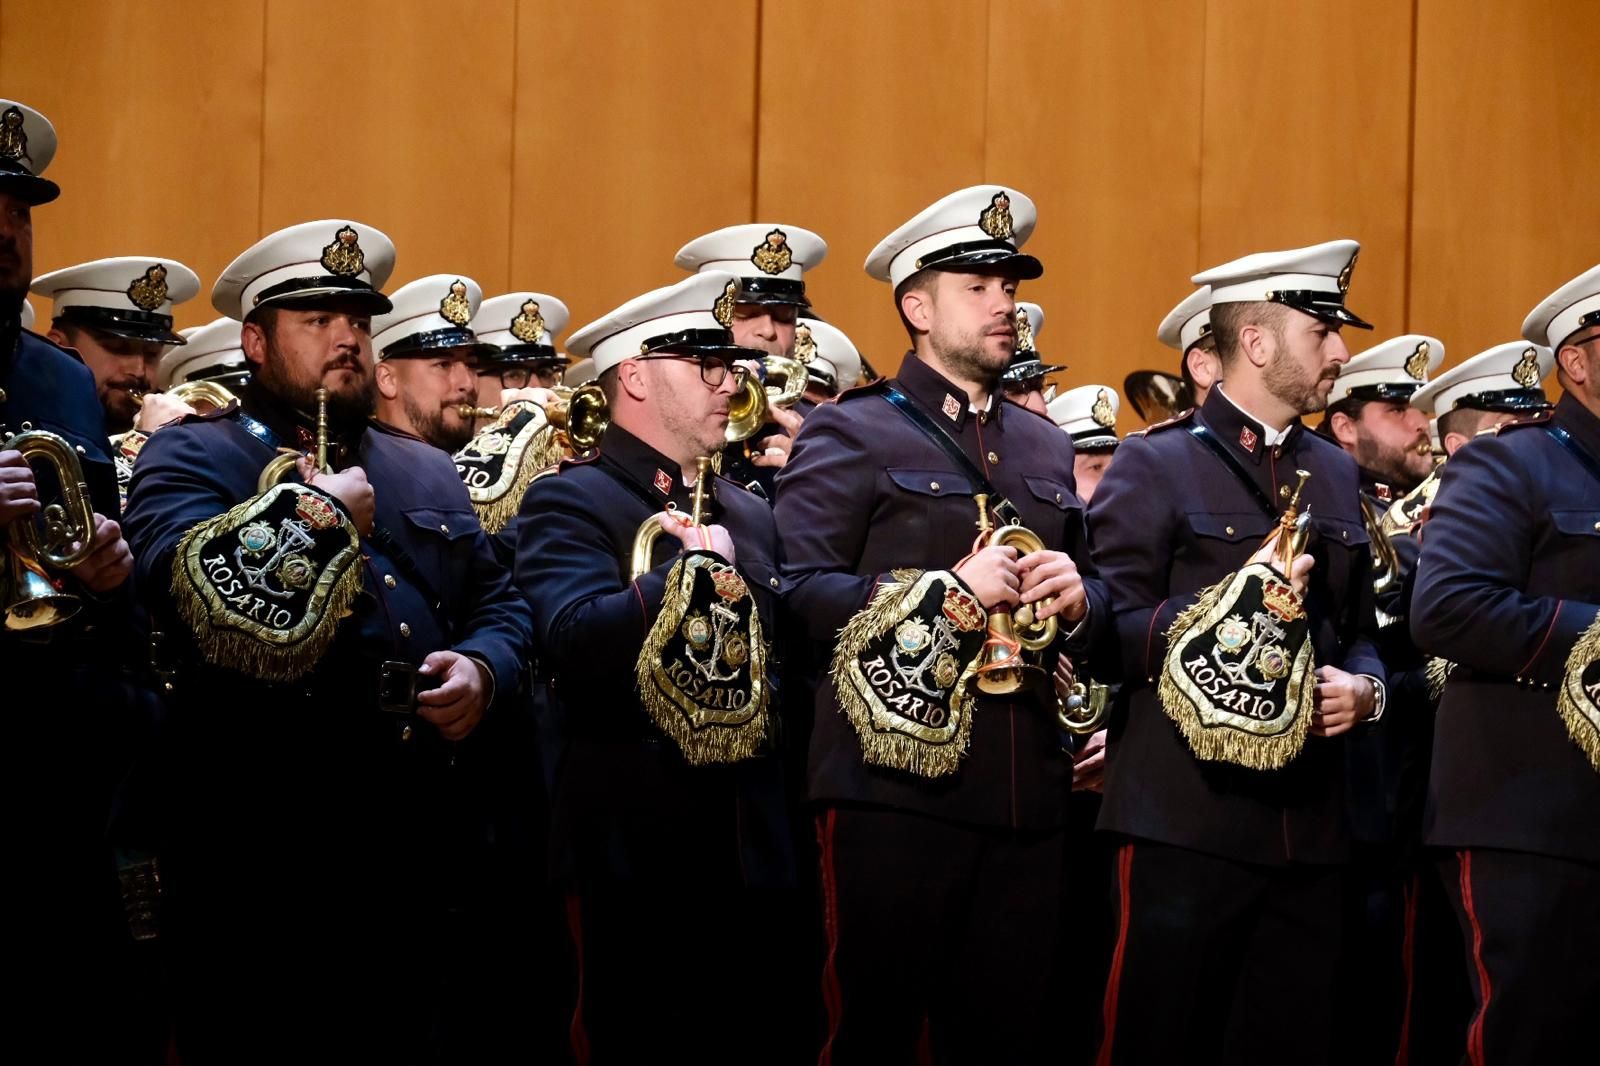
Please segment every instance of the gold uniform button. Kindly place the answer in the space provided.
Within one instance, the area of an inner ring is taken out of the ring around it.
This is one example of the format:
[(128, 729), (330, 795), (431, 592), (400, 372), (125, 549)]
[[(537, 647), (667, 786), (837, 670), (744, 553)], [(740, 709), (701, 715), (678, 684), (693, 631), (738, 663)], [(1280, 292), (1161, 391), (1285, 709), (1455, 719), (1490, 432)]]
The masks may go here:
[(440, 527), (441, 532), (447, 535), (449, 534), (449, 528), (447, 524), (441, 523), (439, 529)]
[(1286, 484), (1279, 486), (1278, 494), (1281, 499), (1289, 499), (1291, 496), (1291, 488)]
[(402, 622), (399, 626), (399, 631), (402, 637), (409, 637), (411, 634), (411, 629), (408, 623)]
[(78, 454), (82, 455), (86, 455), (85, 448), (81, 445), (75, 445), (75, 449)]
[[(941, 487), (940, 483), (936, 481), (932, 481), (930, 484), (930, 490), (936, 492), (940, 491)], [(1597, 528), (1600, 528), (1600, 524), (1597, 524)]]
[(1230, 525), (1225, 527), (1225, 531), (1227, 535), (1233, 535), (1235, 531), (1233, 527)]
[(396, 588), (397, 584), (395, 577), (389, 573), (383, 576), (383, 581), (386, 587), (392, 589)]
[(993, 451), (989, 451), (987, 454), (987, 459), (991, 464), (998, 463), (1000, 460), (998, 455)]
[(770, 586), (774, 588), (778, 588), (780, 584), (779, 579), (773, 577), (769, 578), (769, 582)]
[(1055, 495), (1055, 500), (1059, 505), (1062, 501), (1062, 494), (1058, 492)]
[(1600, 531), (1600, 522), (1596, 522), (1594, 526), (1595, 530)]
[(8, 399), (8, 395), (4, 389), (0, 387), (0, 403), (5, 403)]

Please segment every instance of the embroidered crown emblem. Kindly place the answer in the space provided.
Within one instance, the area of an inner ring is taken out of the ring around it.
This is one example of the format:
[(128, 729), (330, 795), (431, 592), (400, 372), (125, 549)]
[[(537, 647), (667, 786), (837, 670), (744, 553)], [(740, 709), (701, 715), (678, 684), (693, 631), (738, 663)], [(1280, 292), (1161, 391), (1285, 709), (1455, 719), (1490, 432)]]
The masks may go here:
[(134, 305), (147, 312), (153, 312), (165, 302), (168, 296), (167, 271), (162, 264), (154, 264), (148, 268), (130, 284), (125, 293)]
[(817, 357), (817, 346), (811, 330), (804, 322), (796, 324), (794, 348), (794, 358), (804, 365), (808, 365)]
[(28, 144), (23, 115), (18, 107), (10, 106), (0, 117), (0, 157), (18, 160), (30, 160), (27, 149)]
[(1350, 287), (1353, 271), (1359, 256), (1359, 248), (1351, 257), (1349, 261), (1338, 276), (1337, 283), (1341, 295), (1347, 295)]
[(777, 275), (788, 269), (793, 263), (792, 252), (788, 245), (786, 234), (780, 229), (775, 229), (766, 235), (765, 241), (753, 250), (751, 258), (752, 263), (763, 272), (770, 275)]
[(1091, 417), (1096, 424), (1104, 428), (1109, 428), (1115, 424), (1115, 417), (1107, 390), (1100, 389), (1091, 408)]
[(1425, 382), (1429, 363), (1429, 356), (1431, 349), (1430, 343), (1425, 341), (1418, 344), (1412, 355), (1408, 357), (1404, 365), (1404, 369), (1408, 376), (1419, 382)]
[(726, 286), (722, 295), (715, 301), (712, 311), (719, 324), (726, 328), (731, 328), (736, 298), (740, 288), (736, 281), (729, 281)]
[(470, 320), (471, 310), (467, 294), (467, 287), (459, 277), (450, 285), (448, 293), (440, 302), (440, 314), (447, 321), (458, 327), (465, 327)]
[(364, 254), (359, 245), (359, 237), (354, 228), (347, 224), (337, 231), (334, 240), (322, 249), (321, 265), (333, 275), (346, 278), (353, 277), (360, 273), (364, 266)]
[(536, 301), (530, 299), (524, 302), (510, 324), (510, 331), (516, 339), (525, 343), (536, 343), (544, 333), (546, 324), (542, 316), (540, 306)]
[(1295, 620), (1302, 616), (1303, 611), (1294, 594), (1290, 585), (1279, 581), (1268, 579), (1263, 584), (1262, 598), (1264, 606), (1275, 616), (1282, 621), (1287, 622)]
[(1017, 336), (1015, 348), (1020, 351), (1032, 351), (1035, 347), (1034, 335), (1031, 321), (1027, 313), (1022, 307), (1016, 309), (1015, 318)]
[(1532, 388), (1538, 385), (1540, 378), (1536, 351), (1532, 346), (1524, 351), (1511, 372), (1511, 376), (1516, 383), (1524, 388)]
[(998, 240), (1011, 241), (1013, 237), (1013, 220), (1009, 209), (1010, 203), (1009, 196), (1002, 190), (993, 196), (990, 205), (980, 214), (979, 227), (987, 235)]

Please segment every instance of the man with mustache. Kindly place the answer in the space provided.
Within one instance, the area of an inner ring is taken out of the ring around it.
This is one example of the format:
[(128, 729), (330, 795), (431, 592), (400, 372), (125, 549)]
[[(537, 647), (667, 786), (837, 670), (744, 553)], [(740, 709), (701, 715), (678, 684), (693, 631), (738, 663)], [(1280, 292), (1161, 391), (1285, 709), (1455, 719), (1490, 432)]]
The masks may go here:
[(487, 347), (478, 341), (469, 324), (482, 302), (481, 287), (471, 278), (455, 274), (435, 274), (406, 284), (389, 296), (394, 309), (373, 321), (373, 348), (376, 360), (375, 379), (377, 391), (376, 416), (379, 421), (453, 454), (472, 438), (474, 418), (458, 409), (476, 405), (478, 357)]
[[(367, 225), (335, 219), (296, 225), (263, 238), (226, 268), (211, 294), (217, 311), (242, 322), (240, 341), (253, 372), (240, 406), (186, 420), (151, 436), (135, 466), (127, 518), (147, 606), (169, 637), (170, 715), (161, 753), (170, 798), (161, 853), (180, 1055), (188, 1062), (282, 1061), (305, 1052), (404, 1062), (424, 1057), (441, 1013), (463, 1009), (449, 976), (432, 963), (446, 943), (453, 750), (498, 704), (518, 697), (529, 646), (528, 612), (496, 560), (446, 453), (373, 421), (372, 317), (393, 310), (381, 289), (395, 258), (389, 238)], [(319, 461), (319, 390), (326, 396), (326, 466)], [(407, 1008), (399, 1012), (381, 1006), (389, 989), (406, 989)]]
[[(865, 263), (869, 276), (889, 283), (911, 345), (895, 377), (853, 390), (810, 412), (778, 482), (777, 521), (785, 542), (787, 601), (830, 666), (815, 694), (807, 792), (816, 812), (828, 944), (822, 982), (828, 1017), (824, 1062), (910, 1061), (925, 1029), (938, 1061), (1040, 1061), (1050, 1046), (1045, 988), (1057, 954), (1071, 762), (1062, 750), (1050, 674), (1063, 656), (1083, 659), (1109, 622), (1109, 606), (1089, 560), (1069, 441), (1048, 420), (1003, 399), (1001, 376), (1016, 352), (1017, 284), (1042, 274), (1040, 261), (1020, 250), (1036, 223), (1033, 201), (1008, 186), (980, 185), (947, 195), (884, 238)], [(1002, 625), (1025, 604), (1046, 622), (1014, 678), (984, 675), (995, 693), (980, 692), (975, 672), (988, 650), (1005, 656), (1021, 647), (1002, 632), (986, 634), (987, 611)], [(993, 526), (1019, 521), (1039, 537), (1043, 548), (1021, 556), (1014, 545), (975, 546), (980, 517)]]
[[(698, 465), (721, 448), (730, 402), (744, 385), (743, 349), (731, 334), (740, 281), (728, 271), (703, 271), (674, 285), (641, 295), (574, 333), (567, 342), (571, 355), (592, 358), (612, 421), (597, 448), (534, 480), (522, 501), (516, 580), (533, 609), (549, 707), (544, 732), (555, 767), (550, 801), (553, 875), (563, 891), (581, 979), (572, 1026), (573, 1054), (580, 1061), (631, 1063), (667, 1058), (709, 1063), (782, 1061), (784, 1022), (799, 1006), (772, 991), (795, 965), (784, 951), (774, 909), (795, 880), (781, 776), (775, 661), (781, 585), (773, 514), (763, 499)], [(736, 1009), (717, 992), (738, 984)]]
[(95, 376), (108, 434), (121, 434), (136, 426), (147, 432), (185, 412), (158, 406), (147, 416), (140, 411), (144, 395), (151, 392), (160, 357), (171, 347), (184, 345), (187, 339), (173, 330), (173, 308), (198, 294), (200, 281), (191, 269), (171, 258), (127, 256), (93, 261), (55, 271), (33, 281), (32, 292), (53, 302), (49, 340), (76, 350)]
[[(1333, 973), (1340, 946), (1340, 889), (1350, 849), (1343, 808), (1343, 735), (1381, 713), (1385, 672), (1373, 643), (1371, 564), (1354, 461), (1299, 422), (1324, 408), (1348, 354), (1340, 329), (1367, 325), (1344, 307), (1358, 246), (1348, 239), (1289, 251), (1254, 254), (1194, 276), (1211, 290), (1210, 320), (1223, 375), (1201, 408), (1123, 440), (1088, 510), (1096, 561), (1108, 585), (1121, 639), (1124, 713), (1112, 721), (1100, 829), (1117, 835), (1117, 937), (1103, 1007), (1102, 1063), (1190, 1062), (1326, 1062), (1332, 1034)], [(1297, 501), (1296, 537), (1280, 546), (1278, 531), (1304, 471), (1309, 474)], [(1262, 994), (1276, 987), (1295, 990), (1289, 1003)]]
[[(9, 573), (0, 586), (21, 597), (9, 579), (23, 573), (14, 549), (25, 522), (39, 527), (43, 507), (63, 502), (59, 481), (46, 463), (31, 464), (7, 439), (29, 428), (61, 436), (77, 456), (94, 514), (95, 550), (78, 566), (64, 572), (45, 565), (45, 576), (78, 604), (77, 614), (56, 624), (30, 628), (26, 604), (5, 602), (0, 647), (12, 717), (9, 742), (18, 754), (7, 770), (10, 850), (23, 875), (9, 885), (20, 920), (14, 927), (13, 958), (33, 977), (10, 1004), (11, 1015), (29, 1023), (14, 1027), (13, 1054), (36, 1058), (64, 1057), (87, 1061), (117, 1061), (127, 1053), (123, 960), (129, 937), (105, 830), (113, 791), (138, 724), (131, 713), (122, 668), (132, 650), (129, 582), (133, 562), (121, 532), (115, 475), (93, 375), (74, 354), (24, 328), (23, 315), (33, 270), (33, 209), (59, 197), (59, 185), (42, 176), (56, 152), (56, 133), (46, 117), (21, 103), (0, 99), (0, 563)], [(29, 1030), (49, 1048), (28, 1056)]]
[[(798, 317), (812, 310), (802, 275), (821, 263), (829, 248), (818, 234), (800, 227), (774, 223), (753, 223), (726, 227), (691, 240), (675, 255), (675, 265), (688, 271), (729, 271), (740, 276), (740, 292), (732, 325), (736, 344), (770, 356), (792, 357), (795, 353)], [(724, 459), (724, 473), (768, 500), (773, 500), (775, 471), (784, 465), (803, 417), (796, 409), (768, 408), (767, 423), (751, 439), (728, 446)], [(753, 373), (762, 373), (759, 356), (748, 363)]]
[(1577, 1062), (1592, 1055), (1592, 1020), (1600, 973), (1600, 673), (1600, 268), (1597, 263), (1562, 285), (1528, 312), (1503, 402), (1531, 401), (1552, 352), (1562, 396), (1557, 403), (1473, 439), (1450, 456), (1426, 521), (1410, 620), (1413, 637), (1424, 650), (1455, 663), (1440, 697), (1424, 840), (1435, 849), (1465, 945), (1475, 1008), (1466, 1030), (1467, 1062)]

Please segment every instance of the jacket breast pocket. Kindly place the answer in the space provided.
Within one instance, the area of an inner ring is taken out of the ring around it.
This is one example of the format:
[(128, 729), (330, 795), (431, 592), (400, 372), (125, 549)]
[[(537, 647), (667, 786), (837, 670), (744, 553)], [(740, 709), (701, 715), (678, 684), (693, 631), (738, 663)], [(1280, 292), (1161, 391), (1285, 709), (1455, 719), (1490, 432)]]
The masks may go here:
[(948, 567), (967, 554), (976, 532), (976, 508), (972, 498), (978, 490), (966, 475), (943, 468), (886, 468), (887, 492), (872, 520), (867, 537), (879, 549), (871, 554), (895, 560), (892, 565), (925, 568)]
[(473, 512), (457, 508), (422, 507), (403, 510), (403, 528), (393, 531), (398, 547), (408, 555), (432, 594), (449, 606), (464, 590), (471, 570), (475, 536), (479, 527)]
[(1049, 548), (1072, 552), (1080, 549), (1086, 539), (1083, 503), (1066, 483), (1045, 477), (1025, 476), (1023, 480), (1028, 490), (1028, 511), (1030, 515), (1041, 515), (1034, 530)]
[(1330, 548), (1341, 547), (1365, 551), (1370, 551), (1370, 539), (1364, 522), (1339, 517), (1322, 515), (1312, 511), (1311, 522), (1316, 536)]

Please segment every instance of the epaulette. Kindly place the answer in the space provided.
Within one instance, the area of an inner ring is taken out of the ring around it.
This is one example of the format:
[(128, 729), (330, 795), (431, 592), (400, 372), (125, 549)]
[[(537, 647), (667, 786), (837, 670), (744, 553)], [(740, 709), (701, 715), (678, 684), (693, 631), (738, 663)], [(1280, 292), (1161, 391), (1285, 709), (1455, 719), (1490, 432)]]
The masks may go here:
[(1195, 412), (1196, 408), (1190, 408), (1177, 414), (1170, 418), (1129, 434), (1128, 437), (1144, 436), (1161, 430), (1187, 422), (1192, 418)]
[(1554, 415), (1554, 408), (1546, 408), (1523, 417), (1495, 426), (1482, 429), (1474, 436), (1497, 435), (1504, 431), (1529, 426), (1542, 425), (1550, 421)]
[(848, 389), (833, 398), (831, 402), (840, 403), (846, 400), (869, 395), (874, 395), (885, 391), (889, 386), (889, 378), (878, 378), (871, 382)]

